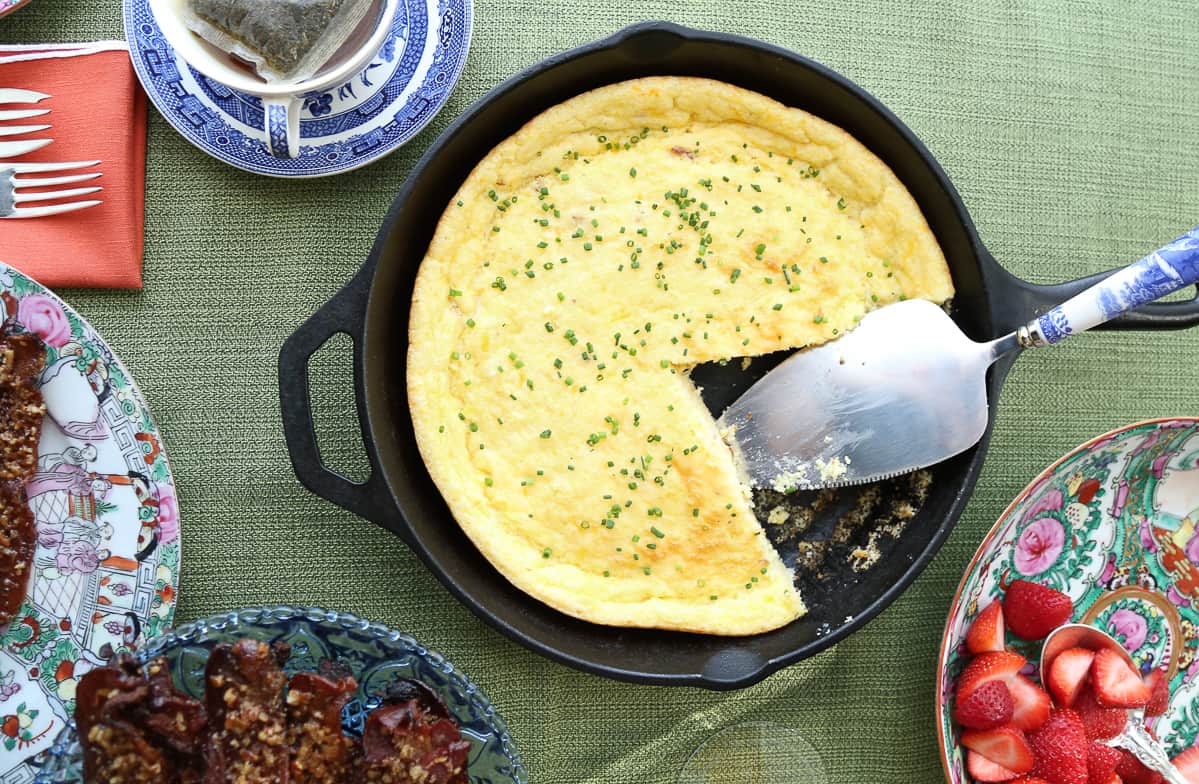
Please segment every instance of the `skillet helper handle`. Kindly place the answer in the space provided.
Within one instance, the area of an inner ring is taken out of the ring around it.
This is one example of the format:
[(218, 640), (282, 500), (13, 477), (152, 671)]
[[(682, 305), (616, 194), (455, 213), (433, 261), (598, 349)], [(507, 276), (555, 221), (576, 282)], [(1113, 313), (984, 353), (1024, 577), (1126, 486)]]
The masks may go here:
[(1026, 325), (1027, 337), (1021, 334), (1021, 342), (1031, 346), (1052, 345), (1072, 334), (1090, 329), (1146, 304), (1199, 282), (1199, 228), (1196, 228), (1130, 266), (1119, 270)]
[(362, 482), (354, 482), (327, 467), (320, 454), (312, 413), (309, 368), (311, 356), (336, 334), (348, 335), (353, 342), (356, 401), (361, 422), (365, 400), (359, 380), (361, 371), (364, 319), (374, 265), (367, 265), (355, 277), (297, 329), (284, 343), (279, 356), (279, 382), (281, 413), (286, 441), (295, 474), (302, 484), (314, 493), (358, 515), (395, 531), (406, 543), (411, 544), (405, 526), (398, 523), (399, 514), (381, 474), (377, 459), (363, 424), (362, 435), (370, 465), (370, 477)]

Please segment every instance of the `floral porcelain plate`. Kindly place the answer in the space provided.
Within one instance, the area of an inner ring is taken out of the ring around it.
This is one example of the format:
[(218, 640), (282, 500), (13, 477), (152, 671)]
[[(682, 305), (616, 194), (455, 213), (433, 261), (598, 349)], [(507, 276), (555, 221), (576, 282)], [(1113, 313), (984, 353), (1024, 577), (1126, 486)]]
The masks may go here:
[(31, 0), (0, 0), (0, 17), (12, 12), (28, 3)]
[[(481, 690), (444, 658), (407, 635), (349, 614), (322, 609), (281, 606), (238, 610), (184, 625), (144, 646), (137, 655), (142, 663), (165, 656), (177, 687), (196, 699), (204, 699), (204, 672), (209, 653), (216, 644), (250, 637), (269, 642), (282, 639), (291, 645), (291, 657), (284, 667), (287, 673), (316, 670), (322, 660), (334, 660), (349, 666), (360, 688), (341, 716), (347, 732), (360, 735), (367, 714), (380, 704), (380, 698), (394, 681), (403, 678), (418, 680), (433, 689), (457, 720), (464, 737), (472, 743), (468, 772), (472, 784), (525, 784), (528, 778), (505, 723)], [(62, 784), (81, 781), (82, 752), (72, 730), (67, 730), (55, 745), (52, 761), (38, 777), (37, 784)]]
[(0, 784), (27, 784), (72, 713), (78, 677), (169, 627), (174, 613), (180, 556), (179, 529), (174, 480), (155, 424), (130, 376), (98, 334), (65, 303), (31, 279), (0, 262), (0, 321), (15, 320), (21, 327), (40, 336), (46, 344), (46, 368), (40, 381), (47, 408), (38, 451), (38, 470), (27, 491), (39, 534), (28, 595), (15, 620), (0, 630)]
[[(940, 651), (936, 703), (939, 743), (947, 780), (953, 784), (968, 782), (962, 752), (950, 714), (956, 680), (968, 658), (964, 638), (978, 611), (999, 596), (1013, 579), (1028, 579), (1068, 593), (1075, 607), (1074, 620), (1100, 626), (1121, 641), (1144, 672), (1167, 664), (1171, 698), (1166, 714), (1149, 722), (1172, 756), (1193, 744), (1199, 731), (1199, 418), (1153, 420), (1128, 426), (1085, 443), (1042, 472), (1010, 505), (981, 544), (965, 574), (947, 620)], [(1008, 634), (1008, 645), (1029, 659), (1025, 674), (1035, 675), (1040, 642), (1025, 642)]]
[(277, 158), (268, 151), (263, 136), (263, 106), (259, 98), (233, 90), (198, 73), (181, 60), (162, 34), (147, 0), (124, 0), (124, 23), (134, 68), (152, 102), (171, 125), (195, 146), (232, 166), (259, 174), (282, 177), (315, 177), (332, 175), (361, 167), (397, 149), (423, 128), (442, 108), (460, 75), (469, 47), (472, 23), (472, 0), (401, 0), (393, 26), (393, 34), (370, 65), (353, 80), (333, 90), (310, 94), (305, 98), (300, 119), (301, 147), (298, 158)]

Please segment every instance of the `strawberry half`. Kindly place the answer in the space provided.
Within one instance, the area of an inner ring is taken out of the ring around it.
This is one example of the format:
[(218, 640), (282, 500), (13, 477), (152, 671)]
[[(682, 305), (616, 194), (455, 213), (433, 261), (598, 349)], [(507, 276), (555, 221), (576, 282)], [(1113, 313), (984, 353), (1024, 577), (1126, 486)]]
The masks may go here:
[(977, 752), (968, 749), (966, 761), (968, 774), (977, 782), (1004, 782), (1015, 778), (1018, 774), (993, 762)]
[(1003, 601), (1005, 618), (1008, 628), (1023, 639), (1036, 640), (1046, 637), (1049, 633), (1069, 620), (1073, 611), (1072, 601), (1066, 594), (1051, 588), (1023, 580), (1016, 580), (1009, 585)]
[(954, 707), (953, 718), (965, 727), (972, 729), (989, 729), (1008, 723), (1012, 718), (1014, 703), (1011, 694), (1002, 680), (992, 680), (975, 689), (964, 701)]
[(978, 614), (967, 633), (966, 646), (969, 652), (975, 655), (991, 651), (1004, 651), (1004, 633), (1005, 627), (1001, 603), (997, 600), (992, 602)]
[(1104, 740), (1116, 737), (1124, 728), (1127, 722), (1127, 713), (1125, 709), (1119, 708), (1106, 708), (1100, 705), (1092, 691), (1084, 689), (1077, 698), (1074, 707), (1082, 719), (1089, 740)]
[(1121, 760), (1121, 755), (1119, 750), (1098, 742), (1091, 742), (1088, 748), (1087, 756), (1088, 784), (1108, 784)]
[(1034, 730), (1042, 725), (1050, 715), (1052, 704), (1049, 694), (1023, 675), (1016, 674), (1007, 684), (1014, 703), (1011, 723), (1020, 729), (1026, 731)]
[(1072, 707), (1089, 673), (1095, 653), (1089, 649), (1079, 648), (1071, 648), (1061, 653), (1052, 661), (1046, 682), (1050, 692), (1060, 707)]
[(1192, 746), (1173, 758), (1171, 761), (1176, 770), (1191, 784), (1199, 784), (1199, 746)]
[(1099, 704), (1109, 708), (1131, 708), (1144, 707), (1148, 702), (1151, 695), (1151, 689), (1117, 652), (1109, 649), (1104, 649), (1097, 652), (1091, 666), (1092, 685)]
[(955, 697), (955, 707), (962, 705), (976, 689), (994, 680), (1000, 680), (1009, 684), (1026, 662), (1025, 658), (1018, 654), (1006, 651), (982, 653), (968, 663), (958, 680)]
[(987, 730), (968, 730), (961, 735), (960, 741), (963, 746), (982, 755), (991, 761), (1012, 772), (1013, 776), (1028, 772), (1033, 769), (1034, 761), (1032, 750), (1023, 733), (1011, 724)]
[(1031, 775), (1040, 777), (1053, 784), (1088, 784), (1088, 765), (1087, 761), (1088, 745), (1084, 726), (1078, 714), (1068, 709), (1061, 709), (1053, 712), (1047, 721), (1038, 729), (1029, 734), (1028, 740), (1036, 761)]
[(1125, 784), (1161, 784), (1163, 778), (1161, 774), (1151, 770), (1145, 766), (1130, 752), (1126, 750), (1120, 750), (1121, 760), (1116, 769), (1116, 773)]
[(1168, 708), (1169, 700), (1169, 686), (1167, 673), (1165, 667), (1161, 667), (1150, 672), (1146, 675), (1144, 680), (1150, 691), (1150, 697), (1144, 710), (1145, 717), (1153, 717), (1163, 715)]

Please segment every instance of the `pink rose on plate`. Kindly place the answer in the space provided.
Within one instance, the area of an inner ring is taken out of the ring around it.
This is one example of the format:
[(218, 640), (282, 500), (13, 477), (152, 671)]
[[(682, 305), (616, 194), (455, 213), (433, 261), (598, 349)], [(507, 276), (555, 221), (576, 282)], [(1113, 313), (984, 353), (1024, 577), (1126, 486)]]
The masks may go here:
[(164, 544), (175, 541), (179, 534), (179, 518), (176, 497), (171, 486), (156, 484), (155, 488), (157, 493), (159, 502), (158, 513), (158, 523), (160, 542)]
[(1017, 538), (1013, 564), (1021, 574), (1028, 576), (1040, 574), (1053, 565), (1063, 550), (1065, 539), (1065, 532), (1060, 522), (1050, 517), (1042, 517), (1028, 524)]
[(59, 349), (72, 339), (71, 327), (60, 305), (51, 297), (40, 294), (30, 294), (20, 300), (18, 308), (17, 319), (26, 329), (42, 338), (47, 344)]
[(1130, 652), (1136, 652), (1144, 643), (1148, 634), (1148, 625), (1144, 618), (1134, 612), (1123, 608), (1112, 613), (1107, 622), (1108, 632), (1118, 638), (1123, 637), (1123, 645)]

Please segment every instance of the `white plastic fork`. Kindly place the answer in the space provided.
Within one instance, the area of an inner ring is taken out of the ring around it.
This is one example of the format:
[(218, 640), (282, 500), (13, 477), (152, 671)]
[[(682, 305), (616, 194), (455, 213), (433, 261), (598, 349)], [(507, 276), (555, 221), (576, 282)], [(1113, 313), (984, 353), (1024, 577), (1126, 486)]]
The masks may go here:
[(44, 188), (90, 181), (100, 177), (103, 172), (93, 172), (45, 177), (30, 177), (17, 175), (43, 174), (89, 168), (100, 164), (100, 160), (52, 163), (0, 163), (0, 219), (15, 219), (43, 217), (76, 211), (101, 204), (101, 200), (94, 199), (82, 200), (31, 207), (17, 206), (31, 202), (58, 201), (90, 195), (103, 189), (99, 186), (95, 186), (30, 193), (19, 193), (21, 189)]
[[(0, 141), (0, 159), (12, 158), (32, 152), (51, 143), (53, 139), (26, 139), (17, 141)], [(0, 87), (0, 105), (17, 104), (36, 104), (50, 97), (43, 93), (21, 89)], [(14, 109), (0, 110), (0, 121), (26, 119), (47, 114), (49, 109)], [(13, 136), (30, 133), (34, 133), (48, 129), (51, 125), (45, 124), (0, 126), (0, 137)]]

